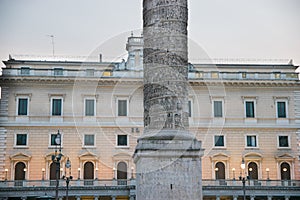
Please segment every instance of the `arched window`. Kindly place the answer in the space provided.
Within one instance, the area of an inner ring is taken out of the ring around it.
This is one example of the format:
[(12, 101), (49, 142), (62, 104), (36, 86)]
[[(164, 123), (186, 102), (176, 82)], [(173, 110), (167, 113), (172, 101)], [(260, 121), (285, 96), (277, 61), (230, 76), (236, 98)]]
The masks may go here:
[(84, 184), (85, 185), (93, 185), (94, 173), (94, 164), (91, 162), (86, 162), (84, 165), (84, 172), (83, 176), (84, 174), (83, 178), (85, 179)]
[(50, 165), (50, 180), (56, 180), (56, 163), (53, 163), (53, 161)]
[(225, 179), (225, 167), (224, 163), (220, 162), (217, 162), (215, 166), (215, 175), (216, 179)]
[(258, 178), (258, 167), (256, 163), (254, 162), (250, 162), (248, 165), (248, 175), (250, 179), (254, 179), (257, 180)]
[(15, 180), (25, 180), (26, 169), (26, 165), (22, 162), (18, 162), (15, 166)]
[(118, 162), (117, 169), (117, 179), (123, 179), (123, 180), (127, 179), (127, 164), (124, 162), (120, 162), (119, 164)]
[(84, 179), (94, 179), (94, 164), (91, 162), (86, 162), (84, 165)]
[(23, 186), (23, 180), (25, 180), (26, 170), (26, 165), (22, 162), (18, 162), (15, 166), (15, 186)]
[(288, 163), (284, 162), (283, 162), (280, 167), (281, 169), (281, 180), (291, 180), (291, 178), (290, 165)]

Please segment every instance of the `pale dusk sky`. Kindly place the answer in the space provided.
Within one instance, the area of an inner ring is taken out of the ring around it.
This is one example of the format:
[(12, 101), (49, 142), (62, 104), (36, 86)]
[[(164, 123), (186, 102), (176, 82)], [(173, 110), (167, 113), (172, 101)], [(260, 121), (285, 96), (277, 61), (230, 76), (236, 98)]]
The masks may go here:
[[(43, 55), (52, 55), (52, 47), (50, 35), (55, 35), (55, 55), (88, 56), (93, 52), (102, 53), (105, 60), (116, 60), (126, 53), (125, 48), (126, 40), (132, 30), (135, 35), (140, 35), (142, 27), (142, 0), (20, 0), (0, 0), (0, 60), (7, 60), (9, 54)], [(300, 65), (300, 0), (189, 0), (189, 38), (195, 42), (211, 58), (241, 58), (274, 59), (293, 59), (296, 65)], [(197, 52), (191, 52), (193, 59), (197, 59)]]

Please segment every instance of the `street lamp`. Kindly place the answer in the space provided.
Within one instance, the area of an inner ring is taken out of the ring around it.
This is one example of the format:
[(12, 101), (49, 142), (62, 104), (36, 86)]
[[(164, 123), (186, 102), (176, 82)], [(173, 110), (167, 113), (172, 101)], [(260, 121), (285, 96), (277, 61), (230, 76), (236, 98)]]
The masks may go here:
[[(56, 154), (52, 155), (52, 160), (54, 164), (55, 162), (56, 169), (55, 167), (56, 171), (55, 169), (56, 175), (56, 182), (55, 195), (55, 199), (58, 200), (58, 188), (59, 184), (60, 168), (60, 161), (62, 156), (61, 151), (61, 135), (59, 131), (59, 129), (55, 138), (55, 153)], [(59, 146), (59, 148), (57, 149), (57, 146)], [(58, 152), (57, 150), (58, 150), (60, 151)]]
[(66, 162), (65, 166), (68, 170), (69, 172), (69, 176), (67, 176), (67, 169), (66, 172), (66, 176), (61, 177), (66, 180), (66, 200), (68, 200), (68, 192), (70, 179), (71, 181), (73, 178), (71, 175), (71, 163), (69, 159), (69, 157)]
[[(241, 180), (243, 185), (243, 199), (246, 200), (246, 191), (244, 190), (246, 190), (245, 186), (246, 178), (244, 175), (243, 177), (241, 173), (241, 177), (240, 175), (239, 180)], [(241, 166), (242, 172), (244, 172), (246, 164), (245, 166), (245, 163), (244, 158), (242, 158), (242, 161)]]
[(78, 168), (78, 181), (80, 178), (80, 172), (81, 168)]

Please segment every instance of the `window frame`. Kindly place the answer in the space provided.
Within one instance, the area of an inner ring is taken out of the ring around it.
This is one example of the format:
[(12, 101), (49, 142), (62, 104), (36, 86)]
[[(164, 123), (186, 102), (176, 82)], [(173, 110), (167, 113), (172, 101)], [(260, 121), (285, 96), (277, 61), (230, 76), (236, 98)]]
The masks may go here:
[[(247, 119), (254, 119), (258, 118), (256, 116), (256, 100), (254, 99), (245, 99), (244, 102), (244, 117)], [(247, 102), (253, 102), (253, 115), (255, 116), (251, 117), (247, 117)]]
[(61, 145), (54, 145), (56, 144), (52, 145), (51, 141), (52, 142), (51, 138), (53, 134), (54, 135), (56, 136), (57, 134), (57, 132), (53, 132), (49, 133), (49, 141), (48, 148), (56, 148), (56, 146), (60, 146), (63, 147), (63, 135), (64, 135), (60, 130), (61, 140)]
[[(64, 97), (60, 96), (51, 96), (50, 105), (50, 116), (55, 117), (61, 117), (63, 116), (63, 112), (64, 102), (63, 104), (64, 100)], [(60, 115), (53, 115), (53, 100), (56, 99), (60, 99), (61, 101), (61, 111)]]
[[(215, 118), (224, 118), (224, 99), (213, 99), (212, 104), (212, 117)], [(221, 102), (221, 112), (222, 116), (215, 116), (216, 112), (215, 114), (215, 102)]]
[[(129, 135), (127, 134), (116, 134), (116, 148), (129, 148), (130, 147), (129, 144)], [(126, 136), (127, 140), (126, 142), (128, 143), (125, 145), (119, 145), (118, 140), (119, 142), (118, 137), (121, 136)]]
[[(129, 115), (129, 101), (128, 97), (118, 97), (116, 101), (116, 116), (119, 117), (128, 117)], [(119, 101), (126, 101), (126, 115), (119, 115)]]
[[(278, 135), (277, 136), (277, 148), (280, 149), (290, 149), (291, 147), (291, 143), (290, 136), (288, 135), (280, 134)], [(287, 137), (288, 145), (289, 146), (280, 146), (280, 141), (279, 137)]]
[(217, 71), (212, 71), (211, 74), (211, 79), (219, 79), (220, 77), (220, 73)]
[[(21, 67), (20, 70), (20, 75), (30, 75), (30, 67)], [(22, 73), (22, 72), (26, 72), (27, 73)]]
[[(276, 118), (279, 119), (287, 119), (288, 117), (288, 100), (284, 99), (276, 99), (275, 103), (276, 111)], [(278, 109), (278, 103), (282, 103), (283, 101), (285, 104), (285, 115), (287, 116), (283, 117), (279, 117), (278, 114), (279, 114)]]
[[(258, 135), (256, 134), (247, 134), (245, 137), (245, 148), (259, 148), (259, 144)], [(246, 141), (248, 141), (248, 137), (255, 137), (256, 146), (248, 146), (248, 142)]]
[[(214, 144), (213, 142), (214, 148), (226, 148), (226, 139), (225, 135), (219, 134), (217, 135), (213, 135), (213, 140)], [(223, 146), (216, 146), (216, 144), (217, 140), (216, 142), (216, 137), (220, 137), (221, 135), (223, 138)]]
[[(25, 117), (23, 116), (29, 116), (29, 104), (30, 98), (29, 96), (19, 95), (21, 96), (17, 96), (16, 101), (17, 101), (16, 104), (16, 116), (23, 117), (21, 116)], [(27, 99), (27, 114), (25, 115), (19, 115), (19, 100), (21, 99)]]
[[(83, 139), (83, 147), (86, 148), (95, 148), (96, 146), (96, 134), (84, 134)], [(86, 138), (86, 136), (93, 136), (93, 145), (90, 145), (86, 144), (86, 140), (85, 142)]]
[[(95, 117), (96, 115), (96, 98), (94, 97), (85, 97), (84, 100), (84, 116), (87, 117)], [(93, 115), (87, 115), (86, 110), (86, 101), (89, 100), (93, 100), (94, 102), (94, 103), (93, 106), (94, 104)]]
[(94, 77), (95, 75), (95, 69), (93, 68), (89, 68), (85, 70), (87, 78), (88, 77)]
[[(54, 67), (53, 70), (53, 75), (56, 76), (64, 76), (64, 68), (62, 67)], [(56, 73), (56, 72), (61, 72), (57, 74)]]
[[(14, 148), (28, 148), (29, 144), (28, 146), (29, 138), (29, 134), (27, 133), (15, 133), (14, 142)], [(17, 139), (18, 135), (26, 135), (26, 144), (24, 145), (19, 145), (17, 144), (18, 138)]]

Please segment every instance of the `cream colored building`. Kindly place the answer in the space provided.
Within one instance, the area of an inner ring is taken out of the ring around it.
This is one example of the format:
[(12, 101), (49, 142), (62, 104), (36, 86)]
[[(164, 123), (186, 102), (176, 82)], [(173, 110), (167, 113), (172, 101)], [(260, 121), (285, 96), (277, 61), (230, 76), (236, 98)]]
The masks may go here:
[[(7, 65), (0, 80), (2, 91), (0, 110), (0, 183), (0, 198), (12, 197), (12, 193), (19, 197), (21, 196), (13, 189), (19, 185), (30, 188), (34, 183), (45, 189), (54, 185), (47, 180), (55, 180), (55, 166), (51, 160), (57, 146), (54, 142), (58, 129), (62, 137), (62, 154), (60, 176), (72, 174), (74, 180), (70, 182), (73, 188), (95, 185), (110, 186), (116, 178), (118, 186), (129, 185), (133, 187), (125, 190), (130, 193), (109, 192), (97, 195), (76, 193), (76, 189), (70, 194), (72, 198), (115, 199), (134, 199), (134, 176), (135, 167), (132, 158), (138, 138), (143, 132), (143, 64), (142, 38), (130, 36), (127, 44), (128, 60), (118, 63), (102, 62), (46, 61), (11, 58), (3, 63)], [(241, 194), (225, 186), (240, 187), (239, 176), (248, 176), (250, 186), (266, 186), (279, 187), (279, 191), (291, 187), (286, 193), (268, 193), (268, 188), (264, 188), (265, 193), (248, 195), (250, 199), (279, 198), (299, 198), (300, 162), (300, 83), (296, 71), (297, 67), (291, 63), (279, 64), (238, 64), (196, 64), (190, 64), (189, 83), (190, 131), (196, 135), (205, 150), (203, 160), (203, 191), (205, 199), (241, 199)], [(71, 162), (71, 170), (65, 168), (68, 158)], [(245, 160), (245, 171), (240, 168), (242, 160)], [(215, 185), (217, 192), (207, 186)], [(23, 196), (31, 196), (24, 191)], [(224, 193), (218, 187), (224, 187)]]

